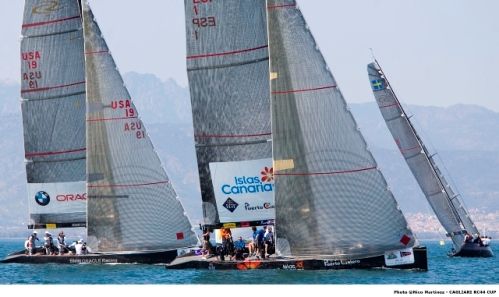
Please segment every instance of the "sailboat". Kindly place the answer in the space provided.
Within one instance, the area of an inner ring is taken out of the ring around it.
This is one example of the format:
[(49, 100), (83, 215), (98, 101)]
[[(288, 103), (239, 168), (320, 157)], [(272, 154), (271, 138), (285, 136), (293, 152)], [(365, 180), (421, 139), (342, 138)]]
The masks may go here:
[[(295, 1), (271, 0), (263, 1), (220, 1), (197, 4), (185, 0), (189, 63), (190, 57), (204, 57), (201, 67), (210, 66), (218, 70), (224, 65), (237, 68), (241, 72), (219, 72), (216, 76), (199, 75), (203, 80), (190, 87), (191, 91), (221, 85), (237, 93), (249, 79), (252, 89), (265, 88), (269, 84), (270, 112), (271, 123), (272, 167), (273, 193), (275, 201), (275, 231), (277, 256), (266, 259), (256, 259), (241, 261), (220, 261), (214, 258), (204, 259), (195, 256), (179, 257), (165, 267), (172, 269), (190, 268), (223, 269), (340, 269), (385, 267), (427, 270), (426, 248), (419, 246), (374, 160), (335, 82)], [(267, 52), (269, 56), (267, 68), (258, 72), (251, 69)], [(261, 24), (253, 24), (255, 20), (267, 23), (268, 43), (263, 43), (255, 36), (262, 37)], [(201, 93), (207, 103), (217, 103), (217, 93)], [(213, 26), (196, 26), (196, 19), (211, 18)], [(256, 122), (251, 120), (231, 129), (251, 128)], [(246, 106), (245, 113), (255, 115), (261, 110)], [(211, 121), (222, 122), (225, 116), (211, 114)], [(193, 109), (194, 119), (205, 111)], [(193, 96), (193, 108), (200, 96)], [(262, 14), (267, 15), (263, 20), (254, 17)], [(267, 175), (262, 174), (261, 182), (265, 183)], [(266, 79), (255, 84), (264, 74)], [(233, 22), (226, 21), (233, 16)]]
[[(416, 130), (412, 122), (394, 92), (387, 78), (376, 59), (373, 63), (368, 64), (367, 68), (369, 78), (376, 101), (384, 119), (400, 151), (440, 222), (453, 242), (452, 256), (473, 257), (489, 257), (493, 256), (490, 246), (482, 244), (479, 231), (473, 222), (462, 201), (459, 194), (453, 190), (437, 165), (433, 154), (430, 154)], [(475, 241), (470, 237), (475, 236)]]
[[(32, 66), (40, 67), (37, 80), (23, 81), (23, 110), (26, 148), (29, 201), (37, 203), (36, 207), (31, 208), (31, 228), (57, 229), (71, 227), (86, 227), (88, 254), (80, 255), (64, 254), (60, 256), (48, 255), (27, 255), (22, 251), (7, 256), (2, 262), (39, 263), (53, 262), (74, 264), (85, 263), (167, 263), (177, 256), (177, 249), (195, 245), (197, 240), (190, 223), (156, 152), (120, 75), (91, 10), (85, 1), (82, 6), (75, 0), (60, 1), (58, 6), (44, 7), (42, 15), (36, 1), (26, 1), (22, 52), (34, 52)], [(73, 198), (62, 199), (62, 193), (71, 193)], [(78, 204), (78, 209), (68, 207), (73, 203)], [(76, 189), (73, 183), (84, 187)]]

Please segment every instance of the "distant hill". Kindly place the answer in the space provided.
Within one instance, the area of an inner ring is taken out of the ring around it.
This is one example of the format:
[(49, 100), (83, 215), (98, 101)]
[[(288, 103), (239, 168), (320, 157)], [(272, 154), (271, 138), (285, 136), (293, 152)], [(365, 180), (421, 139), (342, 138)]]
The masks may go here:
[[(466, 205), (475, 212), (492, 213), (499, 213), (499, 135), (499, 114), (482, 107), (471, 105), (456, 105), (446, 108), (418, 106), (408, 106), (407, 110), (411, 113), (418, 126), (424, 130), (423, 136), (431, 150), (438, 147), (438, 154), (444, 161), (465, 200)], [(147, 74), (129, 73), (124, 76), (127, 86), (166, 170), (172, 179), (175, 187), (193, 223), (197, 225), (202, 219), (199, 185), (195, 157), (190, 107), (189, 91), (172, 80), (164, 82), (153, 75)], [(27, 219), (27, 206), (23, 157), (23, 137), (19, 98), (19, 85), (0, 83), (0, 115), (4, 123), (0, 126), (0, 152), (2, 157), (0, 165), (0, 237), (24, 230)], [(423, 213), (430, 214), (431, 210), (398, 150), (374, 102), (362, 104), (352, 104), (351, 109), (372, 151), (404, 213), (409, 214)], [(499, 227), (499, 216), (495, 225)]]
[[(499, 127), (499, 113), (487, 109), (476, 105), (464, 105), (460, 104), (444, 108), (440, 107), (426, 106), (419, 106), (409, 105), (404, 107), (409, 115), (412, 115), (411, 120), (414, 122), (419, 133), (425, 139), (426, 145), (434, 146), (440, 151), (481, 151), (495, 152), (499, 151), (499, 137), (495, 128)], [(379, 110), (374, 102), (369, 103), (355, 104), (351, 105), (352, 110), (369, 143), (375, 146), (392, 150), (396, 150), (396, 146), (391, 135), (387, 129)]]

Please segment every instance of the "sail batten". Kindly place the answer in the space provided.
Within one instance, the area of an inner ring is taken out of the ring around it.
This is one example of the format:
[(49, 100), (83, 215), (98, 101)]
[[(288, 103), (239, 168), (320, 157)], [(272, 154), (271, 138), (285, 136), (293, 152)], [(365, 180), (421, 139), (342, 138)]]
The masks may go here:
[(83, 2), (83, 19), (85, 42), (85, 60), (87, 84), (87, 113), (86, 117), (87, 133), (87, 189), (88, 193), (87, 228), (87, 244), (96, 252), (125, 252), (171, 250), (196, 244), (197, 240), (182, 206), (154, 148), (143, 123), (111, 55), (88, 3)]
[(217, 57), (231, 55), (241, 54), (268, 48), (268, 45), (261, 45), (263, 46), (259, 46), (251, 48), (235, 50), (230, 50), (232, 51), (214, 53), (198, 54), (191, 55), (187, 56), (187, 59), (195, 59), (204, 58)]
[[(421, 188), (429, 203), (440, 222), (453, 241), (456, 252), (459, 252), (464, 243), (464, 238), (467, 231), (471, 234), (478, 234), (478, 230), (470, 218), (462, 203), (445, 179), (434, 160), (433, 155), (430, 155), (402, 106), (397, 98), (384, 74), (378, 64), (375, 62), (369, 64), (367, 68), (369, 77), (375, 98), (385, 121), (400, 151)], [(409, 153), (418, 148), (419, 154), (408, 155)]]

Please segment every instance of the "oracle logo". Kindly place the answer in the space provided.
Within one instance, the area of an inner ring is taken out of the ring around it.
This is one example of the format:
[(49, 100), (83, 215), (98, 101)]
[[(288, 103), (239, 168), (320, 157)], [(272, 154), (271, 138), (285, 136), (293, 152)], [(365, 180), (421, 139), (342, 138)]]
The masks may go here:
[(80, 201), (84, 201), (88, 198), (86, 198), (86, 193), (82, 193), (84, 194), (64, 194), (58, 195), (56, 196), (56, 200), (60, 202), (67, 202)]

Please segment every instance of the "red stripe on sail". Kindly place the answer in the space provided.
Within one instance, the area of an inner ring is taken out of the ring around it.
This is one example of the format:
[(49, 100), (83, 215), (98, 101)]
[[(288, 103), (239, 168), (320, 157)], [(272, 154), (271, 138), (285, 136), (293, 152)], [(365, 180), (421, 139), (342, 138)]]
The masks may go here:
[(401, 153), (402, 152), (405, 152), (410, 151), (415, 149), (419, 149), (419, 146), (414, 146), (414, 147), (403, 149), (400, 148)]
[(80, 18), (79, 14), (78, 16), (67, 17), (67, 18), (53, 20), (41, 22), (24, 24), (23, 23), (22, 28), (26, 28), (40, 26), (52, 24), (66, 21), (74, 19), (78, 19)]
[(88, 188), (108, 188), (127, 187), (138, 187), (145, 186), (162, 184), (169, 183), (169, 182), (167, 179), (166, 181), (162, 181), (146, 183), (130, 184), (116, 184), (96, 185), (87, 185)]
[(80, 81), (82, 82), (79, 82), (63, 85), (49, 87), (45, 87), (33, 89), (29, 89), (21, 90), (21, 93), (26, 93), (35, 92), (44, 91), (61, 88), (73, 86), (81, 84), (85, 84), (85, 81)]
[(121, 120), (130, 119), (134, 119), (139, 118), (136, 116), (134, 117), (125, 117), (107, 118), (100, 118), (88, 119), (85, 121), (90, 122), (99, 122), (106, 121)]
[(246, 49), (230, 51), (227, 52), (215, 53), (201, 54), (197, 55), (187, 56), (187, 59), (193, 59), (211, 57), (220, 56), (236, 54), (248, 52), (257, 50), (265, 48), (269, 47), (267, 46), (269, 45), (264, 45), (258, 47)]
[(267, 6), (267, 9), (272, 9), (283, 8), (296, 7), (297, 5), (297, 3), (295, 2), (291, 4), (279, 4), (275, 5)]
[(344, 174), (353, 173), (371, 170), (378, 168), (376, 167), (369, 167), (365, 168), (357, 169), (341, 171), (325, 172), (297, 173), (278, 173), (274, 172), (274, 175), (289, 176), (303, 176), (322, 175), (329, 175)]
[(335, 85), (329, 85), (331, 86), (324, 86), (320, 87), (303, 89), (289, 90), (278, 91), (274, 91), (271, 93), (275, 95), (282, 94), (297, 93), (304, 92), (315, 91), (334, 88), (338, 87)]
[(231, 135), (215, 134), (210, 135), (208, 134), (199, 134), (195, 135), (195, 137), (200, 138), (234, 138), (251, 137), (268, 136), (272, 134), (270, 133), (260, 133), (258, 134), (241, 134), (239, 135), (235, 134)]
[(74, 153), (86, 151), (86, 148), (81, 148), (79, 149), (67, 150), (63, 151), (59, 151), (43, 152), (29, 153), (25, 153), (25, 157), (37, 157), (42, 156), (57, 155), (70, 153)]
[(108, 53), (110, 52), (107, 50), (101, 50), (99, 51), (95, 51), (85, 52), (85, 55), (99, 54)]

